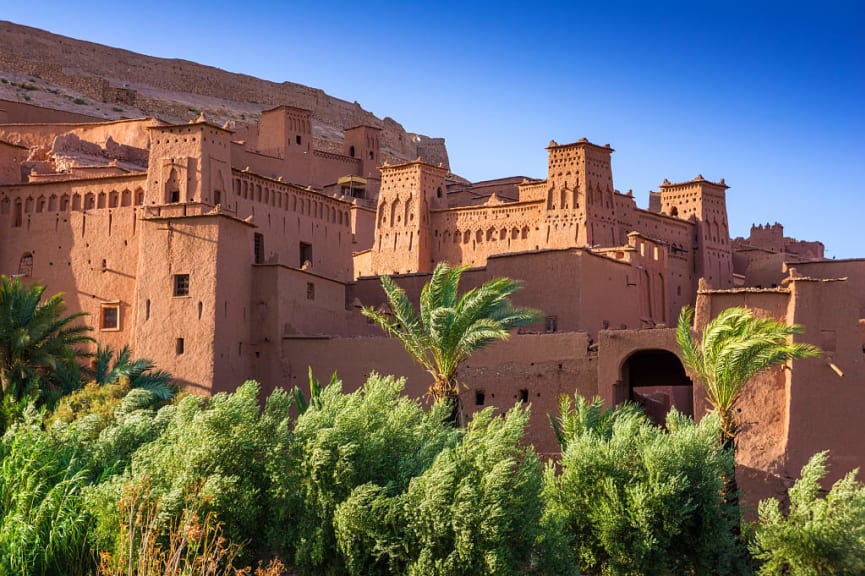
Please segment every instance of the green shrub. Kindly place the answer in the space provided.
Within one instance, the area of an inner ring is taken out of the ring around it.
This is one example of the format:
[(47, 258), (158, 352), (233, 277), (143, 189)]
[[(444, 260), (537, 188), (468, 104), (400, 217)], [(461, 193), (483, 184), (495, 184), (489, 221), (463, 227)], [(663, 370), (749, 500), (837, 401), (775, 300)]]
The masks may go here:
[[(158, 501), (165, 517), (180, 517), (184, 507), (184, 495), (197, 485), (205, 502), (203, 513), (213, 512), (224, 527), (226, 537), (235, 542), (249, 542), (265, 548), (274, 529), (275, 510), (284, 509), (283, 494), (272, 490), (272, 486), (285, 486), (278, 476), (285, 473), (285, 459), (289, 436), (289, 413), (291, 398), (281, 390), (269, 396), (263, 411), (259, 403), (259, 385), (249, 380), (231, 394), (218, 394), (209, 400), (195, 396), (186, 396), (176, 405), (168, 406), (153, 415), (133, 405), (118, 418), (118, 425), (102, 430), (94, 452), (103, 459), (102, 465), (118, 464), (126, 445), (140, 443), (140, 447), (131, 454), (129, 468), (123, 477), (107, 484), (97, 497), (100, 523), (99, 534), (103, 538), (120, 533), (116, 505), (126, 484), (150, 484), (150, 498)], [(130, 400), (150, 392), (136, 388), (126, 398)]]
[(347, 572), (354, 575), (389, 574), (427, 575), (521, 574), (529, 570), (536, 556), (540, 533), (542, 472), (534, 450), (521, 443), (528, 416), (528, 411), (513, 409), (503, 418), (494, 417), (491, 408), (476, 414), (458, 444), (444, 448), (426, 470), (411, 480), (405, 492), (392, 494), (385, 487), (371, 483), (359, 486), (335, 509), (334, 522), (339, 551), (345, 556)]
[(128, 383), (115, 383), (103, 386), (91, 381), (81, 389), (61, 398), (57, 406), (45, 423), (49, 426), (58, 422), (69, 424), (87, 415), (96, 414), (103, 426), (107, 426), (113, 419), (115, 409), (130, 390)]
[(410, 484), (403, 510), (407, 520), (408, 549), (408, 574), (521, 574), (529, 567), (540, 532), (542, 471), (534, 449), (521, 444), (529, 412), (515, 407), (502, 418), (494, 417), (491, 408), (475, 414), (460, 444), (443, 452), (428, 470)]
[(757, 572), (762, 576), (784, 575), (795, 576), (865, 574), (865, 486), (854, 478), (859, 470), (854, 470), (833, 485), (830, 491), (822, 497), (820, 483), (826, 474), (827, 451), (813, 456), (801, 471), (801, 477), (789, 491), (790, 509), (786, 516), (782, 513), (779, 501), (775, 499), (762, 500), (759, 505), (759, 519), (752, 548), (753, 557), (764, 562)]
[(642, 414), (628, 409), (623, 413), (598, 419), (599, 426), (575, 426), (561, 458), (561, 474), (551, 467), (546, 470), (545, 492), (548, 504), (545, 520), (548, 529), (563, 530), (583, 571), (589, 574), (740, 574), (747, 570), (734, 531), (737, 516), (724, 503), (722, 493), (725, 478), (733, 469), (732, 454), (719, 446), (717, 417), (709, 415), (696, 425), (689, 419), (673, 411), (667, 416), (666, 431), (651, 424)]
[[(287, 513), (285, 528), (295, 550), (295, 560), (298, 567), (310, 573), (344, 574), (348, 568), (338, 549), (333, 517), (339, 506), (350, 498), (358, 487), (386, 496), (395, 496), (405, 491), (411, 479), (425, 471), (442, 449), (455, 443), (460, 433), (443, 424), (450, 411), (438, 405), (425, 412), (417, 402), (400, 395), (404, 381), (373, 374), (361, 389), (344, 395), (338, 382), (330, 384), (297, 420), (288, 464), (290, 471), (288, 481), (296, 495)], [(363, 551), (353, 551), (354, 557)]]
[(33, 575), (56, 574), (87, 574), (93, 568), (95, 559), (86, 543), (91, 522), (83, 493), (91, 478), (86, 468), (87, 458), (70, 445), (60, 442), (34, 424), (15, 426), (0, 441), (0, 574), (24, 574)]

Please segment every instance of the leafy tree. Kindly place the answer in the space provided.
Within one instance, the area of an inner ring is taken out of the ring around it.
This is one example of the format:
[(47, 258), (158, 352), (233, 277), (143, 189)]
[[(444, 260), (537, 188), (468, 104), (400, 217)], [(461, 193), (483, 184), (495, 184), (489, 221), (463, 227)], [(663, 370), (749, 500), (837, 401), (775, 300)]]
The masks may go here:
[(440, 263), (436, 267), (429, 282), (423, 288), (420, 299), (420, 311), (416, 311), (404, 291), (388, 276), (383, 276), (381, 282), (393, 315), (369, 307), (363, 308), (363, 314), (373, 320), (387, 333), (400, 339), (410, 356), (432, 375), (434, 381), (428, 392), (434, 400), (449, 402), (456, 418), (462, 424), (462, 412), (460, 404), (460, 385), (457, 378), (459, 366), (473, 353), (492, 342), (507, 339), (509, 330), (539, 321), (541, 317), (540, 312), (528, 309), (511, 307), (509, 297), (522, 287), (521, 283), (505, 278), (492, 279), (458, 297), (459, 280), (467, 267)]
[(777, 499), (762, 500), (759, 505), (759, 520), (751, 549), (756, 559), (764, 561), (758, 572), (762, 576), (803, 576), (865, 574), (865, 486), (854, 478), (859, 470), (854, 470), (833, 485), (829, 492), (824, 496), (819, 482), (826, 476), (827, 451), (814, 455), (802, 469), (800, 478), (789, 491), (790, 502), (789, 513), (785, 516)]
[(157, 369), (154, 362), (148, 359), (132, 359), (132, 353), (129, 346), (124, 345), (115, 357), (113, 349), (109, 346), (103, 347), (100, 343), (93, 358), (92, 369), (93, 381), (99, 385), (113, 384), (123, 381), (128, 383), (129, 387), (145, 389), (153, 393), (155, 397), (161, 400), (169, 400), (174, 394), (171, 374), (165, 370)]
[(546, 532), (557, 530), (568, 542), (583, 574), (660, 575), (689, 574), (747, 574), (743, 550), (737, 543), (731, 529), (738, 519), (724, 503), (722, 492), (724, 480), (732, 469), (732, 454), (719, 446), (717, 416), (707, 416), (698, 424), (674, 411), (667, 415), (666, 429), (654, 426), (644, 415), (630, 408), (598, 418), (599, 412), (584, 402), (593, 416), (574, 428), (562, 452), (560, 474), (552, 465), (546, 470), (544, 491), (547, 504), (544, 520)]
[(733, 447), (738, 427), (735, 411), (736, 404), (743, 388), (753, 377), (771, 368), (795, 359), (820, 356), (820, 349), (808, 344), (790, 342), (790, 337), (802, 333), (804, 329), (799, 325), (787, 325), (770, 318), (756, 318), (750, 310), (740, 307), (728, 308), (708, 323), (703, 333), (701, 343), (696, 343), (691, 332), (693, 308), (685, 306), (680, 315), (676, 335), (684, 363), (692, 373), (704, 386), (708, 400), (718, 414), (722, 438), (726, 446)]
[(55, 383), (52, 379), (53, 374), (59, 364), (70, 355), (75, 356), (86, 355), (77, 346), (93, 341), (87, 333), (91, 329), (77, 322), (83, 317), (83, 313), (65, 315), (66, 308), (61, 295), (55, 295), (41, 303), (45, 287), (40, 284), (24, 285), (19, 279), (0, 276), (0, 384), (3, 396), (18, 401), (30, 394), (40, 397), (53, 392)]

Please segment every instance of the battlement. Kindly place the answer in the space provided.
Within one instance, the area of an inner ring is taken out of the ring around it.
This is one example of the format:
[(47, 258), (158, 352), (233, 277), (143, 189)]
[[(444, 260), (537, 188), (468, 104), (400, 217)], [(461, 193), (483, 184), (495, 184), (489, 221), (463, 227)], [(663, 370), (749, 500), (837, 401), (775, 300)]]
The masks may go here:
[(730, 187), (726, 185), (724, 177), (717, 182), (713, 182), (704, 178), (702, 174), (698, 174), (695, 178), (689, 181), (675, 183), (671, 183), (668, 179), (664, 179), (663, 183), (660, 185), (661, 191), (670, 191), (682, 189), (693, 189), (702, 186), (706, 186), (718, 188), (725, 190)]

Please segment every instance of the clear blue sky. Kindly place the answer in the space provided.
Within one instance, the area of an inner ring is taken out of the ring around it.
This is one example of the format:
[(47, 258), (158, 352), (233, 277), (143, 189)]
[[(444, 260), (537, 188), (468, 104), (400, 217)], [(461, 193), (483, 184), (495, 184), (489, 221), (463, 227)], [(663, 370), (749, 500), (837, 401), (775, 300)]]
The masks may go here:
[(513, 175), (545, 177), (548, 141), (569, 142), (582, 137), (613, 146), (614, 185), (621, 190), (633, 189), (641, 208), (664, 177), (679, 182), (701, 173), (712, 181), (724, 177), (731, 187), (727, 197), (732, 235), (747, 235), (751, 223), (781, 221), (788, 235), (825, 242), (829, 257), (865, 257), (865, 187), (862, 183), (865, 144), (865, 3), (857, 0), (787, 1), (692, 0), (573, 2), (421, 2), (216, 1), (82, 2), (4, 2), (0, 18), (79, 38), (157, 56), (182, 58), (276, 81), (287, 80), (313, 86), (403, 124), (407, 130), (446, 138), (453, 170), (473, 181)]

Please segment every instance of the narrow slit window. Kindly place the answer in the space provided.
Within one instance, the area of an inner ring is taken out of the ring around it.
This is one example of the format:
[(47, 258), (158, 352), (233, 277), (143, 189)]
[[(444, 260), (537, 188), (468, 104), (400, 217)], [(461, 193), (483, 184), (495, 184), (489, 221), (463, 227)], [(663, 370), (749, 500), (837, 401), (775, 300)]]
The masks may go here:
[(254, 261), (256, 264), (260, 264), (264, 263), (264, 239), (263, 234), (259, 233), (254, 233)]

